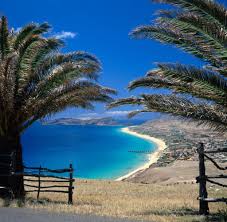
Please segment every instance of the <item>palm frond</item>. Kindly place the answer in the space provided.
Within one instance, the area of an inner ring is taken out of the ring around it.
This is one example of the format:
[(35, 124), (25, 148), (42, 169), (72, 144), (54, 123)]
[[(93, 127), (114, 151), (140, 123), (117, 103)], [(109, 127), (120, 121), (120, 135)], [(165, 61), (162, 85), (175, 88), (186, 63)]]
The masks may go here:
[(202, 30), (205, 33), (210, 36), (217, 41), (221, 43), (225, 46), (227, 42), (226, 31), (215, 23), (211, 23), (210, 20), (207, 20), (200, 16), (194, 13), (190, 12), (183, 12), (178, 14), (177, 14), (175, 18), (176, 18), (180, 21), (182, 21), (192, 25), (198, 29)]
[(114, 101), (109, 104), (108, 104), (107, 108), (110, 109), (120, 106), (125, 105), (142, 105), (143, 103), (143, 99), (141, 98), (133, 97), (129, 97), (131, 98), (127, 98), (119, 99)]
[(159, 69), (155, 69), (148, 72), (146, 76), (133, 81), (128, 85), (129, 91), (139, 87), (158, 88), (165, 88), (170, 89), (177, 93), (189, 94), (198, 98), (204, 99), (211, 100), (219, 104), (225, 105), (227, 96), (227, 83), (226, 79), (217, 73), (209, 70), (203, 69), (199, 69), (193, 66), (179, 64), (169, 63), (158, 63)]
[(160, 88), (172, 90), (173, 93), (191, 95), (201, 99), (205, 99), (209, 100), (216, 101), (221, 104), (225, 103), (225, 98), (222, 93), (216, 94), (216, 93), (212, 91), (208, 92), (203, 87), (194, 85), (194, 84), (169, 79), (164, 77), (150, 76), (148, 77), (143, 77), (139, 79), (135, 80), (130, 83), (128, 87), (130, 91), (131, 90), (139, 87), (156, 88)]
[[(205, 83), (211, 85), (211, 86), (224, 91), (225, 92), (227, 92), (227, 83), (226, 78), (225, 78), (217, 72), (212, 71), (207, 69), (200, 69), (194, 66), (188, 65), (184, 65), (177, 63), (158, 63), (158, 67), (161, 69), (164, 76), (187, 82), (200, 81), (198, 82)], [(153, 74), (154, 73), (151, 72), (147, 73), (147, 76), (152, 76)]]
[(226, 130), (227, 119), (226, 108), (222, 106), (212, 105), (204, 103), (194, 103), (188, 99), (172, 95), (141, 95), (144, 100), (145, 107), (151, 111), (152, 110), (156, 112), (160, 112), (178, 116), (187, 118), (194, 119), (200, 122), (204, 122), (214, 127), (214, 128), (219, 126), (224, 129)]
[(34, 74), (34, 70), (39, 62), (41, 62), (40, 59), (41, 59), (47, 55), (52, 52), (54, 53), (54, 50), (56, 50), (62, 45), (61, 41), (60, 41), (56, 39), (37, 39), (30, 44), (22, 54), (20, 54), (20, 59), (18, 62), (17, 77), (18, 85), (17, 90), (19, 91), (15, 93), (21, 93), (28, 84), (30, 80)]
[(97, 78), (96, 73), (98, 71), (97, 68), (98, 68), (96, 64), (89, 64), (85, 63), (85, 64), (76, 65), (73, 63), (64, 63), (66, 64), (62, 64), (59, 68), (58, 65), (52, 72), (49, 76), (38, 83), (35, 87), (32, 92), (32, 96), (35, 92), (35, 94), (40, 94), (40, 93), (45, 96), (45, 93), (49, 91), (50, 89), (55, 88), (68, 83), (71, 79), (75, 81), (81, 78)]
[(169, 4), (178, 7), (182, 10), (191, 12), (195, 13), (202, 17), (204, 17), (208, 20), (212, 21), (212, 23), (215, 23), (225, 29), (227, 26), (227, 11), (223, 5), (212, 0), (151, 0), (154, 2)]
[[(148, 38), (155, 39), (161, 42), (172, 44), (204, 60), (217, 67), (226, 67), (227, 62), (226, 35), (227, 31), (226, 27), (227, 12), (225, 8), (219, 4), (217, 4), (213, 1), (207, 0), (169, 0), (159, 1), (156, 2), (169, 3), (178, 6), (177, 10), (165, 10), (160, 13), (155, 25), (143, 26), (137, 28), (130, 34), (134, 37), (139, 38)], [(224, 22), (224, 26), (220, 22), (220, 21)], [(216, 20), (221, 18), (225, 20)], [(220, 16), (216, 13), (220, 13)]]
[(20, 33), (16, 33), (14, 39), (13, 47), (15, 50), (19, 50), (26, 45), (27, 41), (28, 41), (33, 38), (37, 36), (41, 36), (39, 35), (45, 33), (50, 29), (50, 27), (48, 23), (44, 23), (40, 25), (33, 23), (22, 28), (19, 32)]
[(213, 36), (216, 34), (211, 34), (211, 32), (207, 32), (207, 28), (205, 27), (202, 28), (198, 26), (198, 21), (196, 26), (194, 21), (193, 23), (192, 23), (188, 21), (182, 21), (182, 19), (176, 18), (171, 19), (169, 18), (159, 18), (157, 24), (157, 25), (161, 25), (170, 29), (173, 30), (178, 33), (182, 33), (182, 35), (184, 39), (193, 40), (195, 44), (199, 44), (203, 51), (208, 53), (207, 54), (207, 59), (212, 61), (216, 61), (220, 63), (223, 67), (226, 63), (224, 63), (226, 58), (227, 58), (227, 51), (225, 47), (225, 42), (221, 41), (215, 37)]
[(91, 82), (87, 80), (82, 80), (75, 82), (73, 81), (65, 85), (58, 87), (54, 87), (50, 90), (44, 95), (43, 94), (36, 97), (30, 98), (21, 108), (19, 112), (20, 117), (23, 113), (23, 118), (19, 121), (25, 122), (26, 119), (30, 119), (33, 115), (37, 115), (39, 112), (39, 118), (43, 117), (48, 114), (53, 114), (63, 109), (63, 105), (66, 107), (70, 106), (71, 107), (79, 107), (84, 108), (88, 107), (92, 108), (92, 102), (103, 102), (108, 103), (113, 101), (111, 94), (116, 94), (116, 91), (112, 89), (98, 85), (98, 84)]
[(64, 44), (61, 40), (54, 38), (47, 38), (42, 35), (51, 27), (47, 24), (31, 24), (23, 28), (18, 32), (8, 32), (8, 27), (4, 16), (0, 22), (0, 99), (0, 136), (12, 136), (17, 135), (28, 127), (37, 120), (63, 110), (68, 107), (79, 107), (87, 109), (93, 108), (93, 103), (100, 102), (105, 103), (112, 102), (112, 94), (116, 94), (115, 90), (99, 85), (97, 81), (101, 67), (99, 60), (94, 56), (88, 53), (80, 51), (66, 54), (60, 53), (60, 49)]
[(158, 12), (158, 17), (153, 25), (147, 25), (138, 27), (132, 31), (131, 36), (135, 38), (140, 38), (155, 39), (161, 42), (174, 45), (190, 53), (203, 60), (206, 64), (206, 68), (199, 68), (187, 65), (167, 63), (158, 63), (158, 68), (148, 72), (146, 76), (133, 81), (129, 85), (129, 91), (139, 87), (146, 87), (170, 89), (169, 95), (158, 95), (154, 94), (116, 100), (108, 106), (111, 108), (123, 105), (138, 105), (143, 106), (141, 110), (132, 111), (130, 117), (142, 112), (159, 112), (169, 114), (188, 119), (194, 119), (201, 123), (205, 123), (219, 130), (227, 130), (227, 70), (227, 50), (226, 46), (227, 40), (227, 11), (225, 7), (211, 0), (152, 0), (155, 2), (169, 4), (173, 6), (170, 10), (163, 10)]
[(150, 111), (146, 109), (143, 109), (139, 110), (134, 110), (129, 112), (128, 114), (128, 118), (132, 118), (137, 115), (141, 113), (145, 113), (150, 112)]
[[(72, 63), (81, 68), (84, 67), (84, 71), (85, 73), (85, 70), (88, 75), (89, 73), (91, 78), (95, 79), (99, 76), (94, 74), (94, 72), (98, 73), (101, 69), (101, 67), (100, 63), (95, 56), (93, 56), (85, 52), (79, 51), (80, 52), (76, 52), (65, 54), (56, 54), (48, 56), (43, 60), (41, 64), (37, 65), (35, 72), (34, 77), (31, 81), (32, 81), (34, 85), (43, 80), (53, 72), (53, 70), (67, 63)], [(91, 69), (87, 68), (89, 67), (94, 67)]]
[(148, 26), (142, 26), (135, 29), (130, 35), (136, 38), (142, 38), (155, 39), (163, 43), (172, 44), (204, 60), (209, 62), (216, 67), (220, 67), (225, 65), (226, 63), (224, 59), (227, 58), (227, 51), (223, 45), (208, 35), (202, 32), (196, 28), (184, 22), (179, 21), (176, 19), (167, 20), (167, 18), (163, 19), (162, 17), (156, 25)]
[[(109, 107), (114, 107), (124, 105), (143, 105), (141, 112), (159, 112), (181, 117), (188, 119), (192, 119), (196, 120), (200, 123), (208, 124), (210, 126), (219, 130), (227, 130), (226, 126), (227, 124), (227, 119), (226, 108), (222, 106), (219, 106), (202, 103), (194, 103), (188, 99), (183, 97), (179, 97), (174, 95), (159, 95), (142, 95), (138, 98), (129, 98), (117, 100), (111, 103)], [(137, 111), (131, 114), (137, 115), (141, 111)]]
[(6, 17), (3, 16), (1, 19), (0, 28), (0, 49), (1, 59), (3, 60), (6, 54), (8, 53), (9, 49), (8, 35), (9, 35), (7, 23), (7, 21)]

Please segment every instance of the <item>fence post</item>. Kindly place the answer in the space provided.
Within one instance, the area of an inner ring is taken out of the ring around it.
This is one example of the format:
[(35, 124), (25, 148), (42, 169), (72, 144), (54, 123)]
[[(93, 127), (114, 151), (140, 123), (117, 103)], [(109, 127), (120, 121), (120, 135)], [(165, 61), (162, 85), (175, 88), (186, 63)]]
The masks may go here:
[(69, 185), (68, 200), (68, 204), (71, 204), (72, 206), (73, 202), (73, 170), (72, 163), (70, 163), (70, 168), (69, 179), (70, 177)]
[(208, 203), (207, 201), (201, 200), (207, 198), (208, 194), (207, 195), (206, 182), (205, 164), (204, 157), (204, 144), (202, 143), (200, 143), (200, 145), (198, 149), (199, 157), (199, 181), (198, 179), (199, 185), (199, 196), (201, 199), (199, 201), (199, 214), (203, 215), (207, 215), (209, 214), (209, 210)]
[(40, 191), (41, 187), (40, 189), (41, 183), (40, 177), (41, 171), (41, 164), (39, 168), (38, 181), (38, 188), (37, 197), (37, 201), (39, 199)]

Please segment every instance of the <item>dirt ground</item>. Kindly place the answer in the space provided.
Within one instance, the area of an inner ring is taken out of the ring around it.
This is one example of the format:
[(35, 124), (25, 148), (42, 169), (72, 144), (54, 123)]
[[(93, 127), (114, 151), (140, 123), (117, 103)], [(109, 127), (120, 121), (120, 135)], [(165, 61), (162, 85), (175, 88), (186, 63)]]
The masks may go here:
[[(198, 161), (182, 160), (177, 160), (179, 161), (175, 161), (173, 164), (166, 166), (168, 167), (151, 167), (143, 172), (138, 173), (132, 177), (125, 179), (128, 181), (140, 183), (154, 183), (163, 184), (168, 185), (166, 184), (188, 183), (194, 183), (196, 182), (195, 177), (198, 176), (199, 171), (198, 167), (199, 165)], [(206, 174), (209, 175), (218, 175), (223, 174), (226, 172), (218, 170), (216, 167), (214, 167), (212, 163), (208, 162), (206, 162)], [(219, 179), (219, 182), (226, 182), (226, 181)], [(220, 163), (220, 165), (224, 165)]]

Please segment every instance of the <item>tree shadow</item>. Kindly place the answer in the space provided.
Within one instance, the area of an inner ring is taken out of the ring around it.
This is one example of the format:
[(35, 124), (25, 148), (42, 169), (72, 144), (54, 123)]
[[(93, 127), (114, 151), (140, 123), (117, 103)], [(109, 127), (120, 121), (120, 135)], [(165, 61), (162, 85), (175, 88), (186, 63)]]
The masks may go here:
[(207, 216), (206, 216), (204, 221), (207, 222), (227, 222), (227, 210), (221, 210), (223, 211), (219, 211), (218, 213), (211, 214)]
[[(38, 204), (43, 205), (51, 203), (52, 204), (60, 204), (67, 205), (68, 203), (68, 201), (67, 200), (63, 201), (55, 200), (47, 198), (39, 198), (37, 201), (37, 199), (32, 197), (28, 197), (27, 199), (26, 197), (26, 202), (29, 203), (34, 204)], [(77, 199), (74, 203), (74, 205), (90, 205), (98, 207), (101, 207), (102, 205), (101, 203), (93, 201), (92, 202), (88, 201), (90, 202), (79, 201)]]
[(25, 204), (24, 199), (14, 199), (6, 197), (7, 198), (1, 198), (1, 203), (2, 201), (1, 207), (11, 207), (12, 205), (12, 204), (17, 206), (18, 207), (24, 207)]
[(138, 216), (144, 215), (149, 216), (149, 215), (166, 216), (177, 216), (181, 217), (186, 216), (192, 216), (192, 217), (196, 216), (201, 217), (201, 220), (197, 221), (197, 219), (195, 222), (203, 221), (204, 222), (227, 222), (227, 210), (220, 211), (216, 213), (210, 213), (210, 215), (204, 216), (200, 215), (198, 211), (198, 209), (187, 208), (183, 207), (185, 208), (181, 208), (173, 210), (152, 210), (144, 211), (138, 214)]
[(198, 210), (189, 208), (179, 208), (181, 209), (169, 210), (150, 210), (144, 211), (138, 214), (141, 215), (151, 215), (168, 216), (172, 215), (181, 216), (190, 215), (192, 216), (199, 215), (198, 212)]
[(2, 206), (3, 207), (9, 207), (11, 203), (11, 202), (10, 198), (2, 198), (3, 203)]
[(50, 203), (53, 204), (68, 204), (67, 199), (66, 201), (52, 200), (48, 198), (41, 198), (37, 200), (36, 198), (28, 197), (27, 199), (26, 197), (26, 202), (28, 202), (32, 204), (40, 204), (42, 205)]

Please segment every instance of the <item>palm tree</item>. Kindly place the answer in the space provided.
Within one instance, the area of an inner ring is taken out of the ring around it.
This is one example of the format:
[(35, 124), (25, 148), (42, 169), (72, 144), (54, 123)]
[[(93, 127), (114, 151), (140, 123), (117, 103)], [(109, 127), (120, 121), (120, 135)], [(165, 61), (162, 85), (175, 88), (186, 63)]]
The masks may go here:
[[(78, 107), (86, 109), (93, 108), (92, 102), (107, 102), (112, 101), (110, 95), (116, 92), (115, 91), (97, 84), (98, 73), (100, 72), (100, 63), (95, 57), (85, 52), (74, 52), (66, 54), (60, 53), (60, 49), (63, 45), (62, 41), (53, 37), (46, 38), (42, 35), (47, 33), (50, 27), (47, 23), (41, 25), (32, 23), (22, 28), (19, 32), (9, 31), (6, 17), (2, 17), (0, 23), (0, 143), (1, 153), (16, 151), (16, 171), (23, 171), (22, 156), (22, 148), (20, 140), (20, 134), (36, 121), (50, 115), (63, 110), (67, 107)], [(12, 189), (16, 197), (23, 197), (24, 191), (23, 176), (18, 176), (13, 179), (13, 185)], [(1, 184), (9, 185), (7, 178), (1, 177)]]
[(205, 65), (201, 67), (176, 63), (158, 63), (156, 68), (147, 72), (146, 76), (131, 82), (128, 87), (130, 91), (138, 87), (159, 88), (169, 89), (170, 93), (164, 94), (145, 94), (135, 97), (120, 99), (110, 104), (110, 108), (122, 105), (137, 105), (142, 106), (142, 109), (132, 111), (129, 115), (130, 117), (142, 112), (159, 112), (196, 120), (200, 123), (206, 124), (219, 130), (227, 130), (227, 32), (227, 10), (221, 5), (212, 0), (154, 0), (154, 2), (170, 4), (170, 10), (162, 10), (158, 12), (158, 16), (154, 24), (139, 27), (132, 31), (131, 36), (134, 38), (156, 39), (162, 43), (168, 43), (180, 48), (204, 61)]

